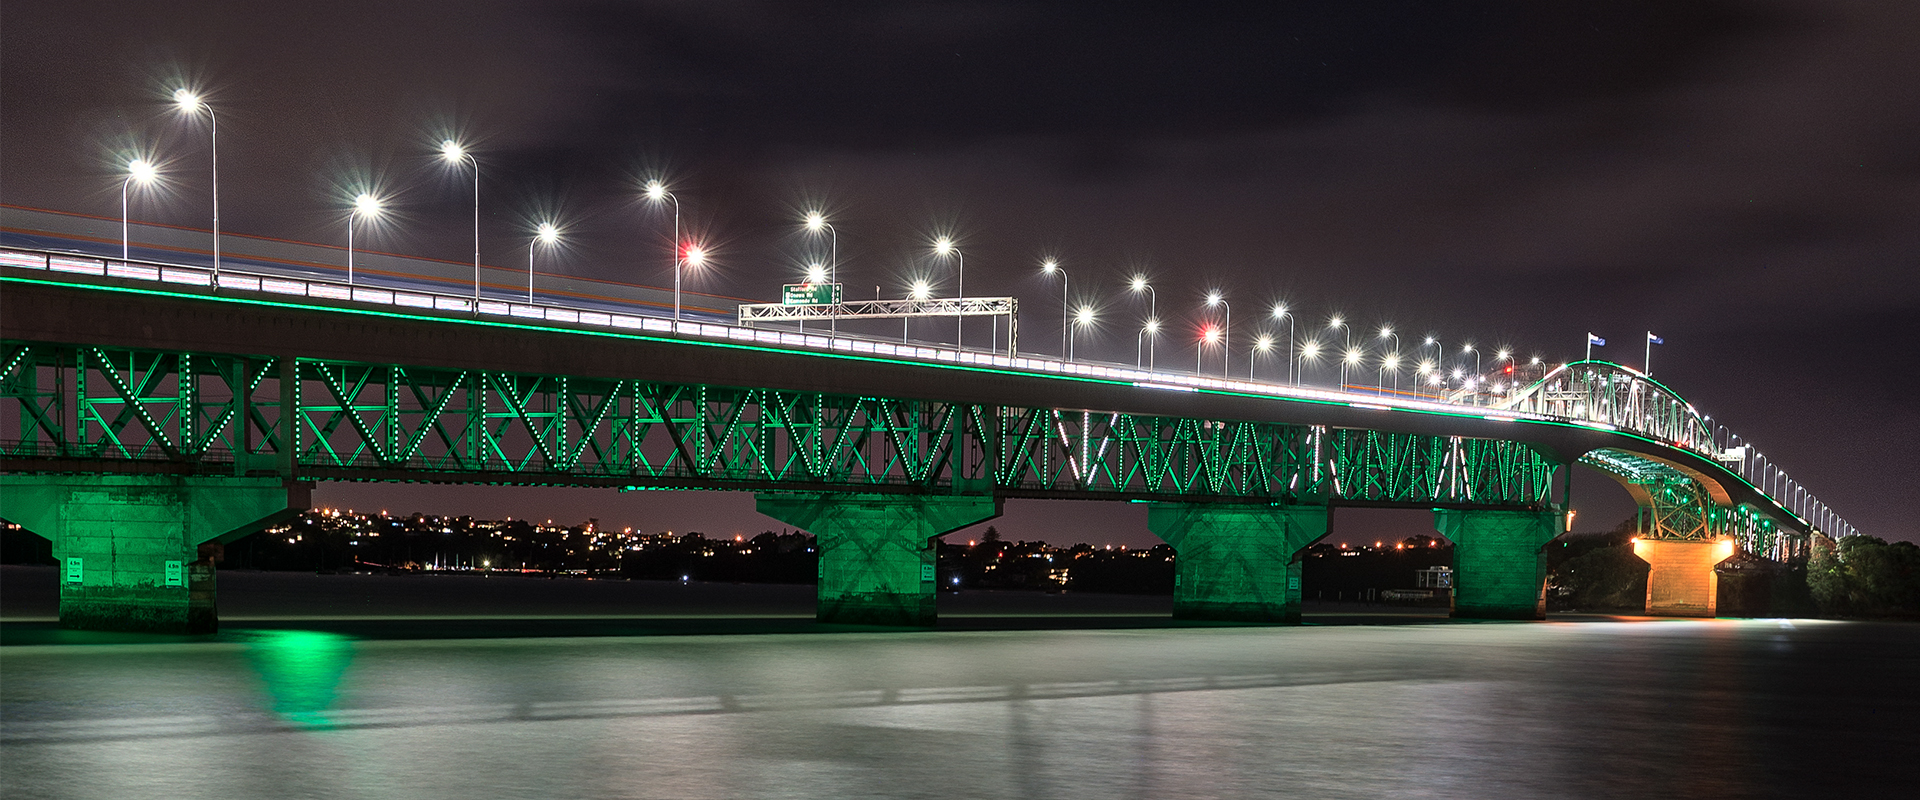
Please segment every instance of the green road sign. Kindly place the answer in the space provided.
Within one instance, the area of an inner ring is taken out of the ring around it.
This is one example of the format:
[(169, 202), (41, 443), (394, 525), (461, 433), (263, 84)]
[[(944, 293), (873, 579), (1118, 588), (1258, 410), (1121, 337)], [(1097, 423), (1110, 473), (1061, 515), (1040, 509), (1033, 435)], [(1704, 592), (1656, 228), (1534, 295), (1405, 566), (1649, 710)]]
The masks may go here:
[(787, 284), (783, 286), (783, 305), (808, 305), (839, 304), (842, 299), (841, 284), (811, 283)]

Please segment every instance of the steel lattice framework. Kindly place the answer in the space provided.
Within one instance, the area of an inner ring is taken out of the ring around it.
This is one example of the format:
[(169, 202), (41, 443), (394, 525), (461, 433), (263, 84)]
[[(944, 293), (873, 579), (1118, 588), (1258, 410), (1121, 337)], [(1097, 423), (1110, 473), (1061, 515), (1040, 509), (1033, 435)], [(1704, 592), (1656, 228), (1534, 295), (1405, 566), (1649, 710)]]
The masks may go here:
[(1558, 465), (1523, 442), (1289, 424), (1149, 416), (1085, 410), (960, 403), (614, 379), (8, 341), (0, 344), (0, 424), (17, 433), (0, 444), (10, 470), (93, 469), (133, 469), (373, 480), (428, 480), (653, 488), (780, 489), (1105, 497), (1136, 499), (1200, 498), (1268, 502), (1339, 502), (1427, 507), (1547, 508)]

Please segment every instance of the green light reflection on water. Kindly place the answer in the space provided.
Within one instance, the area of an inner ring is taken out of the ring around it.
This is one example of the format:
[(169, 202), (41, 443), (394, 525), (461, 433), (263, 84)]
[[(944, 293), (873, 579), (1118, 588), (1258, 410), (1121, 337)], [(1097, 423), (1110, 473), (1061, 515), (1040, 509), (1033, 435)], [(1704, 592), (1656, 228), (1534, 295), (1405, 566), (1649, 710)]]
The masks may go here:
[(246, 651), (248, 658), (260, 675), (273, 702), (273, 710), (289, 721), (307, 724), (324, 724), (328, 721), (325, 713), (333, 704), (340, 683), (353, 656), (353, 642), (348, 636), (316, 631), (285, 630), (253, 632)]

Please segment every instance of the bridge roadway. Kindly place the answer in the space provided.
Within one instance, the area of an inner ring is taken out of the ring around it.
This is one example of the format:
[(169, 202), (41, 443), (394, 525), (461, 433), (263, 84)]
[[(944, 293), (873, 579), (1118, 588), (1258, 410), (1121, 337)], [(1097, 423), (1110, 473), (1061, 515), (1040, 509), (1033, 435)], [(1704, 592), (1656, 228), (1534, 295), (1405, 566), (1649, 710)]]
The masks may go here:
[[(1712, 615), (1713, 565), (1739, 546), (1763, 554), (1794, 548), (1809, 525), (1712, 456), (1714, 439), (1675, 395), (1663, 405), (1678, 414), (1656, 435), (1554, 411), (1572, 390), (1592, 418), (1596, 386), (1611, 391), (1620, 370), (1588, 367), (1503, 409), (918, 348), (701, 325), (644, 319), (631, 326), (532, 306), (402, 307), (395, 293), (336, 288), (288, 299), (241, 275), (212, 280), (165, 267), (55, 271), (16, 251), (0, 270), (0, 335), (7, 359), (1, 424), (22, 434), (4, 445), (5, 517), (53, 540), (63, 565), (62, 620), (73, 627), (210, 630), (216, 623), (211, 545), (240, 538), (299, 510), (308, 480), (415, 480), (759, 491), (761, 511), (820, 537), (822, 619), (922, 625), (934, 618), (930, 538), (994, 517), (1007, 496), (1151, 502), (1150, 527), (1178, 549), (1177, 616), (1282, 621), (1298, 619), (1300, 550), (1326, 534), (1329, 505), (1430, 507), (1457, 548), (1458, 615), (1537, 618), (1542, 611), (1542, 546), (1563, 531), (1567, 467), (1578, 459), (1619, 476), (1649, 511), (1640, 554), (1654, 564), (1650, 612)], [(1644, 382), (1625, 377), (1640, 427), (1659, 428)]]

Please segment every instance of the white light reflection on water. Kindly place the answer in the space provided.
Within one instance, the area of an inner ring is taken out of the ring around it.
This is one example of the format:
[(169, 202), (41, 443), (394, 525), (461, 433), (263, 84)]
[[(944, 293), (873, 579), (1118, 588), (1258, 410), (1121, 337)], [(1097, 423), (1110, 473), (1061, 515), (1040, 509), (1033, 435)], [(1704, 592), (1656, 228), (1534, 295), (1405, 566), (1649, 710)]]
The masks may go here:
[[(312, 640), (283, 651), (236, 645), (2, 648), (0, 759), (10, 797), (383, 797), (415, 798), (602, 797), (1460, 797), (1623, 796), (1674, 788), (1698, 796), (1809, 792), (1833, 779), (1806, 743), (1879, 741), (1868, 708), (1904, 720), (1914, 709), (1911, 694), (1853, 692), (1813, 679), (1842, 659), (1865, 681), (1920, 652), (1920, 626), (1800, 625), (1765, 623), (1515, 624), (1163, 630), (350, 642)], [(264, 652), (293, 657), (293, 666), (265, 667)], [(1874, 778), (1873, 768), (1853, 768), (1848, 778)]]

